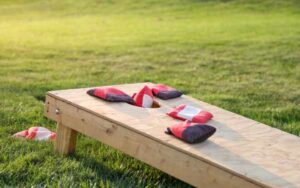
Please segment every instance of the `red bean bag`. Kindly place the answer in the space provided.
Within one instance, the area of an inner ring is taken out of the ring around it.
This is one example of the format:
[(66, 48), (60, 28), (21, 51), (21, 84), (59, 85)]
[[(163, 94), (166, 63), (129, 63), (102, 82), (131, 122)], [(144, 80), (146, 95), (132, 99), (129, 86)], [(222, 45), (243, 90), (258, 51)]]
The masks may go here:
[(137, 106), (147, 108), (151, 108), (153, 106), (154, 102), (154, 98), (151, 90), (148, 86), (144, 86), (138, 93), (134, 93), (132, 97), (134, 101)]
[(134, 100), (128, 95), (122, 91), (113, 87), (98, 87), (100, 88), (91, 89), (87, 91), (88, 94), (95, 97), (102, 99), (106, 101), (113, 102), (124, 102), (132, 104), (135, 104)]
[(46, 128), (42, 127), (32, 127), (27, 130), (22, 131), (15, 134), (13, 136), (17, 138), (24, 138), (32, 140), (55, 140), (56, 136), (56, 133), (51, 131)]
[(213, 115), (209, 112), (195, 107), (182, 104), (173, 109), (169, 112), (167, 114), (172, 117), (177, 119), (184, 120), (188, 120), (195, 123), (201, 123), (203, 124), (212, 119)]
[(155, 85), (151, 87), (153, 94), (157, 97), (161, 99), (166, 100), (179, 97), (183, 94), (181, 92), (173, 88), (163, 84), (155, 84)]
[(216, 132), (216, 128), (213, 127), (208, 125), (203, 125), (195, 123), (193, 123), (189, 121), (187, 121), (179, 123), (167, 128), (166, 133), (169, 134), (173, 135), (178, 138), (188, 143), (199, 143), (204, 141), (214, 134)]

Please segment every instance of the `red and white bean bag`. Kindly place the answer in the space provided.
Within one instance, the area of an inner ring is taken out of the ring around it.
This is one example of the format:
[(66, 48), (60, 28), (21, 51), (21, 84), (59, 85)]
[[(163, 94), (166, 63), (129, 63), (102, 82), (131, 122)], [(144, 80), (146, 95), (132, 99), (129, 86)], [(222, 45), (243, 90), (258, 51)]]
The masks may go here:
[(22, 131), (17, 133), (13, 135), (13, 137), (20, 138), (24, 138), (32, 140), (55, 140), (56, 136), (56, 133), (51, 131), (46, 128), (42, 127), (32, 127), (27, 130)]
[(154, 98), (151, 90), (148, 86), (144, 86), (138, 93), (134, 93), (132, 97), (134, 101), (137, 106), (147, 108), (151, 108), (153, 106), (154, 102)]
[(203, 124), (212, 119), (213, 115), (209, 112), (195, 107), (182, 104), (173, 109), (169, 112), (167, 114), (172, 117), (177, 119), (184, 120), (188, 120), (195, 123), (201, 123)]

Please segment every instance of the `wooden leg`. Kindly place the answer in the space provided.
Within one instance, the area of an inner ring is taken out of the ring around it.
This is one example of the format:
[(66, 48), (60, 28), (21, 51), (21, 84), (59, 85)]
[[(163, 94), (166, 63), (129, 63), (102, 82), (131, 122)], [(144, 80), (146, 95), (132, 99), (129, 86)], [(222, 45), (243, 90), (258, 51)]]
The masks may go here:
[(74, 130), (61, 124), (62, 123), (57, 123), (57, 131), (56, 138), (55, 151), (59, 153), (65, 155), (69, 154), (75, 151), (76, 140), (77, 132)]

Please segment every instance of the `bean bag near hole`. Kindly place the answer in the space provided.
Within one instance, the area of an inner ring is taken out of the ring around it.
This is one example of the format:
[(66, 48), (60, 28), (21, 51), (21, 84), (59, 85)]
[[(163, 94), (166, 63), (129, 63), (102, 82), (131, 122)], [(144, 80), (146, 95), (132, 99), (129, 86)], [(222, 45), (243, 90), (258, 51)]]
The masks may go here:
[(155, 84), (155, 85), (151, 87), (153, 94), (157, 97), (161, 99), (166, 100), (176, 98), (181, 96), (182, 94), (183, 93), (173, 88), (163, 84)]
[(151, 90), (148, 86), (144, 86), (138, 93), (134, 93), (132, 97), (136, 105), (137, 106), (147, 108), (155, 107), (159, 104), (158, 103), (154, 101), (154, 98)]
[(113, 87), (98, 87), (100, 88), (91, 89), (87, 91), (88, 94), (95, 97), (102, 99), (106, 101), (113, 102), (125, 102), (130, 104), (134, 104), (135, 103), (133, 99), (128, 95), (122, 91)]
[(46, 128), (42, 127), (32, 127), (27, 130), (22, 131), (14, 134), (13, 137), (20, 138), (24, 138), (32, 140), (55, 140), (56, 136), (56, 133), (51, 131)]
[(195, 123), (193, 123), (189, 121), (187, 121), (179, 123), (167, 128), (166, 133), (172, 135), (186, 142), (191, 144), (195, 143), (199, 143), (204, 141), (214, 134), (216, 132), (216, 128), (213, 127), (208, 125), (203, 125)]
[(177, 119), (184, 120), (188, 120), (195, 123), (199, 123), (203, 124), (210, 120), (213, 116), (210, 112), (191, 106), (182, 104), (173, 109), (169, 112), (167, 114), (172, 117)]

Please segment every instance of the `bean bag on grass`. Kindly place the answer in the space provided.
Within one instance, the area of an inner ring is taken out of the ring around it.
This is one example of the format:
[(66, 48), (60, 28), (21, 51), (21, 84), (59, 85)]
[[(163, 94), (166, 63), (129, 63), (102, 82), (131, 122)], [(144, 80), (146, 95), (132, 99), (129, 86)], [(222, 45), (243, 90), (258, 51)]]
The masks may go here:
[(32, 140), (55, 140), (56, 136), (56, 133), (51, 131), (46, 128), (42, 127), (32, 127), (27, 130), (24, 130), (20, 132), (14, 134), (13, 137), (20, 138), (24, 138)]

